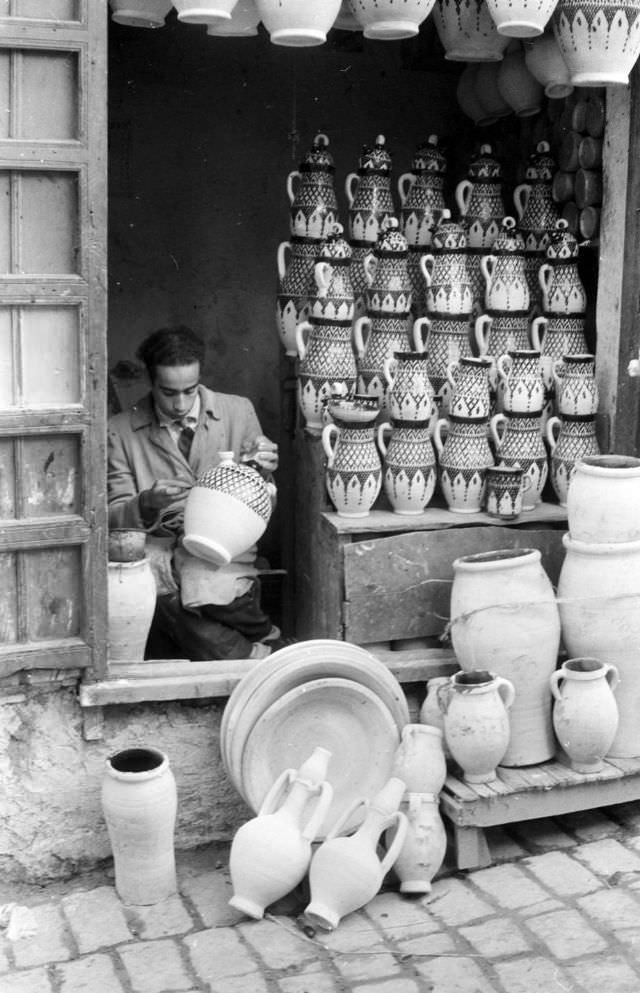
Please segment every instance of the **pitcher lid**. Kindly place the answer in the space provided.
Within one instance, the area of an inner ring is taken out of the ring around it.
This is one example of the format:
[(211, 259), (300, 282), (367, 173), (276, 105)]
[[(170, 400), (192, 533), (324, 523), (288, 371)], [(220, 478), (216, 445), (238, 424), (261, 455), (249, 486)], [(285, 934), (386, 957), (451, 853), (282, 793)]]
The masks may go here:
[(426, 140), (420, 143), (415, 152), (412, 164), (412, 171), (415, 173), (431, 173), (444, 174), (447, 169), (447, 160), (438, 145), (439, 139), (437, 135), (431, 134)]
[(499, 182), (502, 178), (502, 167), (500, 163), (493, 155), (493, 148), (489, 143), (481, 145), (479, 153), (476, 157), (471, 160), (468, 169), (468, 178), (472, 180), (475, 179), (491, 179)]
[(549, 260), (553, 260), (564, 261), (577, 258), (579, 253), (579, 245), (575, 236), (571, 232), (567, 220), (563, 218), (556, 220), (555, 230), (550, 233), (549, 240), (546, 251), (546, 255)]
[(398, 219), (391, 215), (387, 215), (382, 221), (377, 241), (374, 250), (375, 255), (379, 256), (392, 254), (395, 255), (408, 253), (408, 241), (400, 229)]
[(328, 260), (351, 259), (352, 253), (352, 248), (348, 241), (343, 236), (343, 226), (339, 223), (335, 223), (331, 231), (321, 245), (318, 255), (319, 260)]
[(550, 152), (550, 144), (546, 141), (540, 141), (537, 145), (535, 150), (529, 157), (525, 172), (525, 180), (530, 181), (536, 181), (551, 182), (557, 169), (556, 163)]
[(435, 249), (447, 250), (464, 249), (467, 247), (467, 235), (463, 225), (450, 219), (451, 215), (450, 210), (446, 209), (442, 213), (440, 220), (432, 232), (432, 244)]
[(329, 148), (329, 139), (327, 135), (322, 132), (318, 132), (315, 136), (310, 149), (305, 155), (299, 166), (301, 172), (318, 171), (335, 172), (334, 160)]
[(522, 234), (516, 230), (516, 220), (511, 216), (508, 215), (503, 218), (502, 223), (501, 230), (494, 240), (490, 252), (515, 253), (524, 253), (525, 249), (525, 243)]
[(359, 159), (359, 172), (363, 174), (375, 172), (391, 173), (392, 161), (391, 156), (386, 147), (386, 137), (381, 134), (376, 137), (374, 147), (363, 146), (361, 155)]

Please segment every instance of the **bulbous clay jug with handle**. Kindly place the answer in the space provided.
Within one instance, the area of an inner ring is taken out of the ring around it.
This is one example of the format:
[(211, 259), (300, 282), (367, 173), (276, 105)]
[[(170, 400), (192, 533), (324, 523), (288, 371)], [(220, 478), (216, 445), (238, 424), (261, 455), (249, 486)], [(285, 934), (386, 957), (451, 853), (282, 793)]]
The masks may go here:
[(354, 293), (350, 275), (352, 250), (347, 240), (342, 237), (342, 225), (335, 224), (331, 233), (320, 247), (318, 257), (313, 270), (316, 293), (310, 295), (308, 309), (310, 318), (322, 321), (342, 321), (349, 325), (354, 321)]
[(550, 683), (554, 699), (553, 712), (553, 723), (556, 736), (563, 749), (569, 757), (572, 770), (589, 774), (601, 771), (604, 766), (604, 759), (612, 745), (619, 725), (619, 713), (614, 693), (619, 681), (618, 671), (615, 666), (594, 658), (567, 659), (551, 676)]
[[(436, 484), (435, 456), (429, 432), (429, 422), (405, 421), (393, 420), (379, 425), (377, 435), (378, 445), (383, 458), (382, 470), (383, 488), (394, 513), (407, 516), (421, 514), (432, 498)], [(387, 433), (391, 434), (387, 442)]]
[(496, 769), (506, 753), (510, 738), (509, 711), (515, 698), (515, 692), (512, 682), (482, 669), (455, 673), (448, 684), (439, 689), (438, 696), (444, 716), (444, 733), (450, 753), (462, 770), (464, 780), (471, 783), (489, 783), (497, 778)]
[(490, 423), (490, 432), (496, 453), (496, 463), (510, 467), (520, 466), (523, 471), (523, 480), (529, 481), (522, 495), (523, 511), (533, 510), (541, 501), (549, 470), (548, 458), (542, 432), (541, 412), (523, 416), (509, 415), (499, 412), (492, 417)]
[(518, 220), (517, 226), (523, 237), (525, 250), (527, 281), (529, 286), (532, 308), (539, 312), (541, 305), (540, 287), (538, 281), (538, 268), (544, 261), (544, 255), (550, 239), (560, 215), (559, 209), (553, 198), (553, 178), (557, 170), (556, 162), (550, 153), (550, 147), (547, 141), (540, 141), (530, 157), (525, 172), (525, 182), (515, 188), (513, 198)]

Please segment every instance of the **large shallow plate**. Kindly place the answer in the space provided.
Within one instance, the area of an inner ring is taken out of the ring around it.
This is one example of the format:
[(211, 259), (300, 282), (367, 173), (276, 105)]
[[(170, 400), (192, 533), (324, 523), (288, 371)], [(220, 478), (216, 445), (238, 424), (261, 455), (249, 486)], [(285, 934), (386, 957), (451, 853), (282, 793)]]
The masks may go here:
[(311, 680), (328, 677), (346, 678), (365, 686), (380, 697), (391, 713), (400, 732), (409, 719), (408, 706), (401, 685), (385, 665), (364, 649), (347, 642), (327, 639), (301, 642), (278, 651), (248, 673), (232, 692), (224, 712), (221, 724), (221, 752), (226, 770), (234, 781), (241, 780), (240, 760), (247, 735), (262, 712), (286, 692)]
[[(297, 769), (318, 745), (331, 751), (327, 777), (334, 790), (334, 798), (321, 830), (322, 837), (352, 801), (362, 796), (371, 798), (388, 780), (400, 738), (400, 732), (390, 710), (374, 691), (349, 679), (329, 677), (310, 681), (291, 689), (270, 705), (257, 719), (247, 737), (241, 758), (241, 792), (254, 811), (258, 811), (268, 790), (278, 775), (287, 768)], [(362, 810), (344, 828), (348, 829), (361, 821)]]

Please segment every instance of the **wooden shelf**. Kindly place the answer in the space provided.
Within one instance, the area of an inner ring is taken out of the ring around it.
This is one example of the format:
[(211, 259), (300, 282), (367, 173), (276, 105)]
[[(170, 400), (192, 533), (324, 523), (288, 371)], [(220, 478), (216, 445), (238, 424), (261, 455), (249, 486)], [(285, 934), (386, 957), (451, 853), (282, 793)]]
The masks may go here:
[(326, 512), (321, 515), (337, 535), (401, 533), (422, 530), (435, 530), (457, 527), (484, 525), (514, 527), (525, 526), (534, 524), (565, 523), (567, 519), (566, 507), (550, 503), (541, 503), (532, 510), (524, 512), (514, 520), (507, 521), (499, 520), (483, 512), (466, 514), (454, 512), (443, 506), (428, 506), (423, 513), (416, 515), (402, 515), (386, 510), (373, 510), (365, 517), (344, 517), (332, 512)]

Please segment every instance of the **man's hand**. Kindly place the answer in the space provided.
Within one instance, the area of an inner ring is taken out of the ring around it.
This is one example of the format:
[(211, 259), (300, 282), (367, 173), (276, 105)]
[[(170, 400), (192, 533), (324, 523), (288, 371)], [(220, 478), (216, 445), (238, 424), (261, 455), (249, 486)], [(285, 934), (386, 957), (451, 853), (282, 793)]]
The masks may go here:
[(182, 496), (190, 489), (192, 484), (186, 481), (172, 480), (156, 480), (151, 488), (144, 491), (140, 494), (140, 503), (146, 513), (152, 513), (162, 511), (173, 503)]
[(259, 436), (256, 440), (256, 447), (254, 451), (242, 456), (242, 462), (254, 463), (259, 470), (263, 473), (272, 473), (276, 471), (279, 463), (278, 450), (277, 444), (271, 441), (265, 436)]

